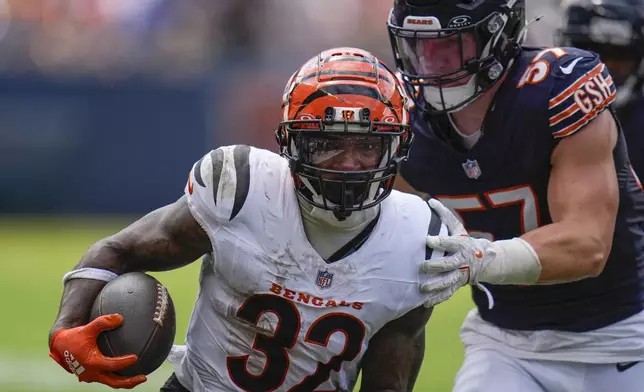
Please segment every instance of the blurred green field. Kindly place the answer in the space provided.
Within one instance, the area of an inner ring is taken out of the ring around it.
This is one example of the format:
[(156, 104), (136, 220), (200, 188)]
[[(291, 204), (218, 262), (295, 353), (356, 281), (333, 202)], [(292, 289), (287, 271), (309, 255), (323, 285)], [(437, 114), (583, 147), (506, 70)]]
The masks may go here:
[[(0, 218), (0, 300), (3, 310), (3, 316), (0, 325), (0, 392), (107, 391), (109, 387), (81, 383), (58, 367), (56, 363), (48, 357), (47, 336), (56, 314), (62, 289), (61, 276), (71, 268), (94, 241), (119, 230), (123, 225), (129, 223), (129, 219), (65, 219), (49, 220), (22, 218)], [(438, 307), (429, 323), (427, 331), (427, 350), (424, 363), (415, 391), (447, 392), (451, 390), (454, 376), (463, 358), (463, 349), (458, 338), (459, 326), (471, 304), (468, 290), (461, 290), (454, 298)], [(177, 309), (178, 324), (177, 343), (182, 343), (196, 293), (198, 262), (188, 267), (180, 270), (155, 274), (169, 289)], [(141, 392), (157, 391), (171, 372), (170, 367), (166, 364), (149, 377), (149, 381), (133, 390)]]

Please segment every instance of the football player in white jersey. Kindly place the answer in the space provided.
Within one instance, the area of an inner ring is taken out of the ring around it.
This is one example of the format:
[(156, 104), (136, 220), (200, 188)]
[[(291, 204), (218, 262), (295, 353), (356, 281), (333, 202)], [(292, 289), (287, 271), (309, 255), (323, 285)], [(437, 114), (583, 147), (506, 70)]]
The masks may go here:
[[(281, 122), (276, 133), (281, 155), (242, 145), (222, 147), (208, 153), (192, 167), (184, 196), (174, 203), (154, 211), (117, 234), (97, 242), (66, 277), (60, 311), (50, 334), (50, 355), (65, 368), (64, 353), (69, 351), (86, 370), (78, 378), (86, 382), (99, 382), (115, 388), (130, 388), (146, 380), (143, 375), (124, 379), (108, 372), (131, 365), (133, 356), (107, 360), (96, 347), (97, 332), (121, 325), (119, 315), (104, 316), (87, 325), (91, 305), (104, 284), (120, 274), (131, 271), (159, 271), (182, 267), (203, 256), (199, 294), (188, 329), (185, 346), (176, 346), (170, 357), (176, 371), (161, 390), (168, 392), (241, 391), (352, 391), (361, 369), (363, 391), (411, 391), (424, 353), (424, 328), (432, 309), (423, 305), (426, 295), (418, 291), (421, 275), (419, 265), (427, 258), (444, 256), (425, 247), (426, 234), (447, 234), (446, 229), (420, 197), (391, 190), (400, 162), (406, 159), (412, 138), (409, 129), (409, 100), (397, 78), (379, 59), (361, 49), (339, 48), (320, 53), (291, 76), (284, 93)], [(436, 278), (433, 304), (449, 297), (460, 272)]]

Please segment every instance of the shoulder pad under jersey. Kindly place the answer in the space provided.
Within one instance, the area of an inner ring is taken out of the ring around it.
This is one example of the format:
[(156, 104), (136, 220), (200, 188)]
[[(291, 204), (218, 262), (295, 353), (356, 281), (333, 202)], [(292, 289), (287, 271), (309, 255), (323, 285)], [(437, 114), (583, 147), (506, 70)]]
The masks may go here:
[(251, 147), (243, 145), (234, 145), (221, 147), (211, 151), (194, 164), (189, 176), (185, 191), (189, 206), (194, 216), (202, 225), (212, 220), (221, 224), (232, 220), (237, 216), (247, 199), (250, 186), (250, 157)]
[(525, 85), (545, 83), (549, 90), (548, 109), (550, 130), (554, 138), (562, 138), (573, 134), (581, 129), (612, 103), (616, 96), (616, 88), (606, 67), (595, 53), (571, 47), (563, 48), (547, 48), (537, 53), (532, 60), (523, 75), (517, 87), (521, 88)]

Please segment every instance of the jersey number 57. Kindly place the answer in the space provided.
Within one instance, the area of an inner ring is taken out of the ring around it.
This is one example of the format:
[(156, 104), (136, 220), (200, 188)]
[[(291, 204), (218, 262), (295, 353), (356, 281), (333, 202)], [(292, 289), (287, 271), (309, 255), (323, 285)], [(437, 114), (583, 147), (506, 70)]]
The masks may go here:
[[(514, 187), (491, 191), (484, 193), (483, 196), (487, 201), (489, 206), (494, 209), (501, 208), (513, 205), (520, 205), (520, 218), (521, 235), (540, 226), (540, 219), (536, 195), (534, 189), (529, 185), (522, 185)], [(472, 237), (484, 238), (494, 242), (495, 238), (493, 233), (482, 231), (469, 227), (462, 214), (463, 212), (486, 211), (490, 208), (484, 204), (480, 195), (476, 194), (456, 196), (438, 195), (434, 197), (451, 210), (456, 215), (466, 228)]]

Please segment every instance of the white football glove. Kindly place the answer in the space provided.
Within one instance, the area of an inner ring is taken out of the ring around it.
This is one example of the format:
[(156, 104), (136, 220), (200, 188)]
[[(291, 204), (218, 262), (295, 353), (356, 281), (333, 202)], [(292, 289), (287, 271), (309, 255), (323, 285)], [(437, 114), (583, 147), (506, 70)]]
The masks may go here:
[[(492, 243), (485, 239), (478, 239), (467, 236), (427, 236), (427, 246), (436, 249), (442, 250), (453, 254), (449, 256), (425, 261), (422, 267), (423, 271), (433, 274), (440, 273), (445, 274), (447, 271), (458, 272), (460, 277), (457, 283), (457, 287), (453, 287), (453, 293), (459, 288), (468, 284), (474, 285), (486, 293), (488, 300), (488, 305), (490, 310), (494, 305), (494, 300), (490, 292), (479, 280), (480, 273), (493, 260), (496, 255), (493, 249), (488, 246)], [(420, 290), (424, 292), (422, 285)]]
[[(426, 260), (421, 266), (421, 270), (426, 273), (431, 273), (431, 277), (420, 285), (420, 291), (428, 297), (424, 305), (429, 308), (447, 300), (460, 288), (468, 283), (469, 278), (469, 274), (465, 271), (455, 268), (431, 268), (431, 262), (440, 262), (446, 258), (435, 258), (431, 260)], [(437, 200), (433, 199), (428, 203), (436, 212), (443, 223), (447, 228), (449, 233), (468, 233), (457, 218)], [(428, 240), (427, 246), (431, 248), (439, 248), (431, 245)], [(432, 203), (437, 204), (438, 208), (432, 205)]]
[[(494, 301), (490, 291), (480, 283), (485, 282), (496, 284), (534, 284), (538, 279), (542, 269), (535, 251), (527, 242), (519, 238), (492, 242), (486, 239), (470, 237), (462, 224), (450, 210), (437, 200), (431, 199), (428, 204), (436, 212), (451, 234), (447, 236), (427, 236), (427, 247), (448, 252), (449, 256), (427, 260), (422, 264), (422, 270), (429, 273), (442, 275), (454, 271), (460, 271), (463, 275), (457, 282), (454, 291), (464, 285), (469, 284), (475, 285), (486, 293), (490, 310), (494, 305)], [(421, 285), (421, 291), (425, 292), (423, 285)]]
[[(422, 293), (426, 295), (426, 300), (423, 305), (428, 308), (432, 307), (447, 300), (461, 287), (466, 284), (467, 276), (466, 274), (459, 270), (455, 270), (441, 273), (433, 273), (431, 277), (420, 285), (420, 289)], [(429, 272), (424, 269), (425, 262), (420, 268), (423, 268), (423, 272)]]
[[(488, 248), (491, 241), (470, 237), (460, 220), (446, 207), (436, 199), (431, 199), (428, 203), (448, 229), (449, 236), (428, 236), (426, 242), (428, 247), (446, 252), (449, 256), (427, 260), (422, 265), (422, 270), (433, 275), (443, 276), (447, 274), (457, 273), (458, 279), (454, 281), (454, 285), (442, 291), (450, 296), (460, 288), (468, 284), (478, 285), (487, 295), (490, 309), (493, 305), (493, 299), (489, 290), (480, 284), (477, 279), (480, 268), (487, 262), (484, 250)], [(433, 277), (420, 286), (423, 293), (428, 293), (427, 286), (437, 279)]]
[(458, 270), (463, 271), (467, 277), (464, 284), (470, 283), (474, 284), (478, 283), (478, 277), (481, 270), (495, 257), (495, 253), (491, 250), (490, 246), (492, 242), (488, 240), (470, 237), (462, 224), (454, 214), (446, 207), (435, 199), (431, 199), (429, 202), (430, 207), (436, 212), (451, 234), (448, 236), (428, 236), (426, 241), (428, 247), (446, 252), (452, 255), (425, 261), (423, 265), (423, 271), (428, 272), (437, 273)]

